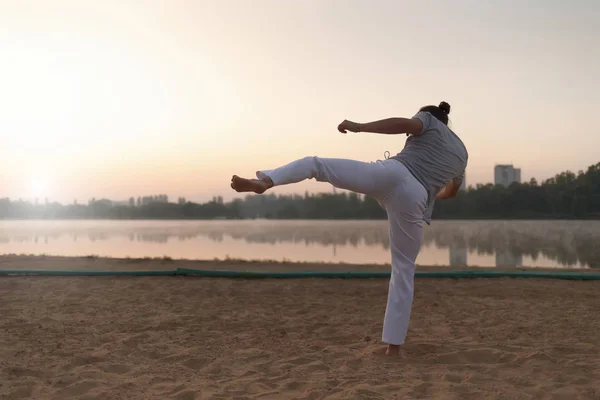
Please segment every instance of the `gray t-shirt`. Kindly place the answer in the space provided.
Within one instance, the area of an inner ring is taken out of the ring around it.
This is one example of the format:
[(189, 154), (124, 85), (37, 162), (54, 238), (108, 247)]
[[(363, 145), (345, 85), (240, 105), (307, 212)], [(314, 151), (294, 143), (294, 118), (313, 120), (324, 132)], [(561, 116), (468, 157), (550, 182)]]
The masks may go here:
[(428, 112), (419, 112), (413, 117), (422, 120), (423, 130), (418, 135), (409, 135), (402, 151), (392, 158), (402, 162), (412, 174), (426, 189), (429, 197), (428, 204), (424, 217), (425, 222), (430, 224), (436, 195), (449, 181), (454, 180), (456, 184), (460, 185), (464, 179), (464, 175), (468, 160), (468, 153), (463, 143), (452, 130)]

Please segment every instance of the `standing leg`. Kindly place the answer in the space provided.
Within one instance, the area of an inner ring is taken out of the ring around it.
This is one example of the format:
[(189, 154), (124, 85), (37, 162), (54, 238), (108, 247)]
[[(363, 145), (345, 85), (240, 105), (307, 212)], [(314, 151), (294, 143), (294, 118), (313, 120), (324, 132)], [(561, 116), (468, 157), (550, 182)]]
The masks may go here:
[(420, 249), (422, 240), (422, 224), (411, 223), (393, 214), (388, 216), (390, 228), (391, 272), (391, 276), (389, 284), (387, 305), (385, 314), (382, 341), (388, 344), (397, 346), (404, 343), (408, 329), (414, 293), (414, 274), (416, 267), (415, 261)]
[(337, 188), (344, 189), (368, 195), (381, 200), (391, 194), (398, 182), (398, 168), (399, 162), (395, 160), (390, 160), (367, 163), (353, 160), (315, 157), (305, 157), (273, 170), (258, 171), (256, 174), (258, 179), (245, 179), (234, 175), (231, 186), (237, 191), (242, 192), (251, 191), (257, 193), (262, 193), (271, 187), (296, 183), (308, 179), (315, 179), (321, 182), (328, 182)]
[(422, 240), (423, 218), (427, 200), (427, 192), (412, 176), (399, 186), (393, 197), (386, 203), (386, 210), (388, 214), (391, 256), (391, 278), (389, 284), (387, 305), (385, 314), (382, 341), (388, 344), (388, 353), (400, 351), (398, 346), (404, 344), (409, 325), (414, 293), (414, 275), (416, 267), (415, 262), (421, 247)]

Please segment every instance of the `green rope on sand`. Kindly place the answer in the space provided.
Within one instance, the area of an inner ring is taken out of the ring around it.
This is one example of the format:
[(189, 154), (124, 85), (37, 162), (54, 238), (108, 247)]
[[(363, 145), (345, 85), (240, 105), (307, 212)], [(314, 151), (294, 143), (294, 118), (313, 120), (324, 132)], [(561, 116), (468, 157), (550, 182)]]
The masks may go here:
[(172, 276), (176, 275), (176, 270), (148, 271), (109, 271), (87, 270), (10, 270), (0, 270), (0, 276), (22, 276), (26, 275), (43, 276)]
[[(342, 278), (346, 279), (355, 278), (390, 278), (390, 272), (350, 271), (346, 272), (324, 271), (298, 271), (278, 272), (256, 271), (212, 270), (199, 270), (179, 268), (172, 270), (148, 271), (105, 271), (83, 270), (78, 271), (64, 270), (0, 270), (0, 276), (22, 276), (26, 275), (45, 276), (177, 276), (190, 276), (224, 278), (242, 278), (246, 279), (259, 278), (281, 279), (286, 278)], [(457, 271), (416, 271), (415, 276), (421, 278), (449, 278), (453, 279), (466, 278), (536, 278), (582, 280), (600, 280), (600, 273), (585, 272), (519, 271), (508, 271), (461, 270)]]
[[(259, 278), (390, 278), (390, 272), (378, 272), (358, 271), (340, 272), (318, 271), (263, 272), (264, 271), (230, 271), (208, 270), (177, 269), (177, 275), (183, 275), (213, 277)], [(498, 278), (502, 277), (523, 278), (542, 278), (565, 279), (588, 280), (600, 280), (600, 273), (572, 272), (520, 271), (487, 271), (481, 270), (463, 271), (417, 271), (414, 276), (425, 278)]]

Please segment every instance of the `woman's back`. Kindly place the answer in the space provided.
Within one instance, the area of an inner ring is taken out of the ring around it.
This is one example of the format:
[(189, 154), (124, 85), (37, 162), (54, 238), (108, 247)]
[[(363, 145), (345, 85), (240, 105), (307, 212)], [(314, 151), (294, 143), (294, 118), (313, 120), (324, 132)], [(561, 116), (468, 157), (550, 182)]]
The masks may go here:
[[(413, 175), (425, 188), (429, 194), (429, 208), (432, 209), (435, 196), (450, 180), (457, 178), (463, 179), (465, 170), (468, 160), (468, 153), (465, 146), (458, 136), (446, 125), (428, 112), (421, 111), (413, 117), (422, 121), (423, 128), (421, 133), (409, 136), (406, 141), (404, 149), (393, 158), (403, 163)], [(429, 218), (425, 219), (429, 222)]]

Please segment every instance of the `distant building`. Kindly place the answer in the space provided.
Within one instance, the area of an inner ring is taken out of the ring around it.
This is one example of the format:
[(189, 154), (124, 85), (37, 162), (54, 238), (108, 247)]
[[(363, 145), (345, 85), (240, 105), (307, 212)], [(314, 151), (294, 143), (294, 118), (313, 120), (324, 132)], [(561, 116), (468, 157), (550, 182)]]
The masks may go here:
[(155, 195), (151, 196), (142, 196), (140, 202), (142, 206), (151, 204), (156, 203), (168, 203), (168, 196), (166, 195)]
[(494, 183), (497, 185), (501, 185), (507, 187), (512, 183), (516, 182), (521, 183), (521, 168), (514, 168), (513, 165), (496, 165), (494, 169)]

